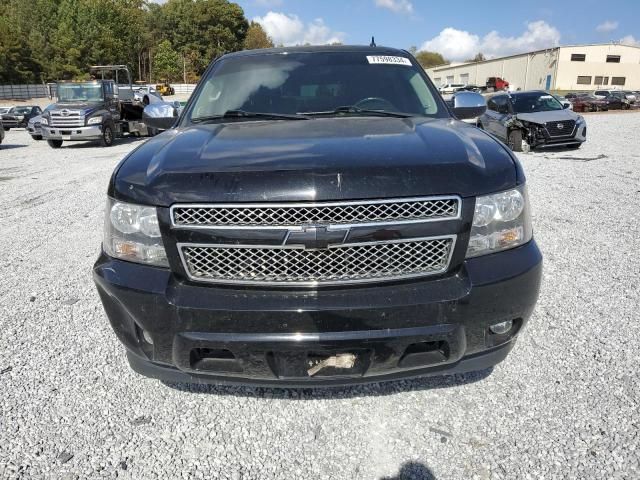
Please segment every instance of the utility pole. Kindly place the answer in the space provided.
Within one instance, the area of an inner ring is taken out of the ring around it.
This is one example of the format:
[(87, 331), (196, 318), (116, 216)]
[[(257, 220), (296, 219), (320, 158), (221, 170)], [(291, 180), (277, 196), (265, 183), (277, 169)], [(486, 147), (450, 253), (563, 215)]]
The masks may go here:
[(186, 56), (184, 52), (183, 53), (183, 83), (185, 84), (187, 83), (186, 70)]

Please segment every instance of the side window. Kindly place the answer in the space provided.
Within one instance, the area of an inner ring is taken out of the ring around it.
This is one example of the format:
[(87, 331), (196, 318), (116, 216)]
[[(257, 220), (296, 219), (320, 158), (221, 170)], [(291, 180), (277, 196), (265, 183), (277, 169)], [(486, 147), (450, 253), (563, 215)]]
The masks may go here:
[(487, 107), (488, 109), (493, 111), (497, 111), (497, 106), (494, 98), (490, 98), (487, 103)]
[(496, 110), (500, 113), (507, 113), (508, 109), (508, 97), (503, 95), (503, 96), (494, 97), (495, 102), (496, 106)]

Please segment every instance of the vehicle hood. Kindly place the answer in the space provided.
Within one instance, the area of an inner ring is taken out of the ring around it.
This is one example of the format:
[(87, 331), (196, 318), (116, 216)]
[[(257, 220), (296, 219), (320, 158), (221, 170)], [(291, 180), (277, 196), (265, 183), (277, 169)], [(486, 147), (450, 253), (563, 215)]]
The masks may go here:
[(29, 119), (28, 124), (33, 125), (37, 123), (40, 123), (42, 118), (42, 115), (38, 115)]
[(104, 107), (101, 103), (57, 103), (50, 109), (56, 111), (65, 110), (76, 111), (80, 111), (82, 115), (86, 116)]
[(109, 194), (122, 200), (161, 206), (184, 202), (313, 201), (400, 197), (443, 194), (470, 196), (508, 189), (521, 180), (521, 170), (507, 148), (485, 132), (460, 121), (448, 119), (406, 119), (367, 117), (343, 117), (293, 121), (264, 121), (201, 125), (169, 130), (140, 146), (123, 161), (112, 180)]
[(568, 109), (561, 110), (556, 110), (544, 112), (524, 113), (515, 114), (517, 119), (532, 123), (543, 124), (550, 122), (569, 120), (577, 120), (578, 115)]

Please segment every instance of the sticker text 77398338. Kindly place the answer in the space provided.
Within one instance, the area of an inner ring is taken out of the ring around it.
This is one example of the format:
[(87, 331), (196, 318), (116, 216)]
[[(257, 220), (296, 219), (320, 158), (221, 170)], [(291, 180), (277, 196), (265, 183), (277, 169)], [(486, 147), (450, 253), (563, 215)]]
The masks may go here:
[(367, 56), (368, 64), (380, 64), (399, 65), (412, 66), (411, 62), (408, 58), (396, 56)]

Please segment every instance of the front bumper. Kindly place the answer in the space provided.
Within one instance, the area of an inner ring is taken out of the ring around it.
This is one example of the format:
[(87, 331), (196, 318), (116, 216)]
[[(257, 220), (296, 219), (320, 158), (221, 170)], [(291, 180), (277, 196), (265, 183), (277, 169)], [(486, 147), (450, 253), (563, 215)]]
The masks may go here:
[(102, 125), (91, 125), (93, 126), (81, 127), (53, 127), (43, 126), (41, 127), (43, 138), (50, 140), (81, 141), (84, 140), (99, 140), (102, 136)]
[[(503, 360), (510, 350), (519, 331), (526, 323), (536, 303), (542, 271), (542, 256), (532, 240), (524, 246), (508, 251), (467, 260), (457, 272), (437, 278), (391, 284), (314, 290), (288, 289), (244, 289), (196, 284), (177, 278), (169, 270), (133, 264), (101, 255), (94, 268), (94, 279), (108, 317), (118, 337), (127, 349), (130, 364), (134, 370), (145, 375), (169, 381), (195, 383), (232, 383), (286, 386), (336, 385), (455, 373), (487, 368)], [(327, 367), (311, 377), (308, 372), (309, 366), (337, 354), (352, 354), (356, 361), (350, 369)], [(491, 333), (487, 326), (507, 320), (514, 320), (514, 328), (503, 336)]]
[(42, 130), (40, 125), (28, 124), (27, 129), (30, 135), (33, 136), (42, 136)]
[(570, 135), (562, 136), (551, 136), (546, 133), (541, 133), (542, 129), (538, 130), (538, 133), (534, 134), (530, 133), (528, 141), (529, 141), (531, 148), (544, 148), (568, 146), (575, 146), (583, 143), (588, 139), (586, 138), (587, 132), (587, 127), (586, 123), (582, 123), (576, 125)]
[(23, 124), (23, 120), (11, 119), (2, 119), (2, 126), (6, 128), (19, 128), (24, 125)]

